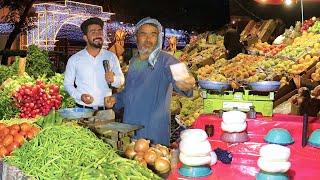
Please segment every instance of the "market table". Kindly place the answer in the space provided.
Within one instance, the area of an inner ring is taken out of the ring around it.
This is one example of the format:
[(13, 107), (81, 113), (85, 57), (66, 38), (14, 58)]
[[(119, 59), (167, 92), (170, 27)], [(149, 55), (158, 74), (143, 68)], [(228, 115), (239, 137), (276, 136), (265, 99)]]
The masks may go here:
[[(263, 139), (270, 129), (275, 128), (286, 128), (292, 135), (294, 140), (294, 144), (288, 146), (291, 150), (291, 154), (289, 160), (291, 163), (291, 169), (287, 172), (289, 179), (306, 180), (319, 179), (320, 175), (320, 149), (315, 148), (308, 145), (303, 148), (301, 145), (302, 139), (303, 116), (301, 116), (274, 114), (273, 117), (263, 117), (258, 115), (256, 119), (247, 119), (247, 131), (250, 138), (250, 142), (240, 143), (235, 143), (233, 144), (220, 141), (220, 138), (222, 131), (220, 127), (222, 119), (214, 115), (201, 115), (194, 124), (192, 128), (199, 128), (204, 129), (206, 124), (210, 124), (214, 125), (214, 135), (208, 139), (213, 149), (220, 148), (230, 151), (232, 153), (233, 157), (231, 164), (223, 164), (222, 162), (218, 161), (215, 165), (211, 166), (213, 173), (209, 176), (196, 179), (203, 180), (207, 179), (242, 180), (255, 179), (255, 176), (260, 170), (257, 165), (257, 161), (259, 157), (259, 151), (262, 146), (266, 144)], [(316, 129), (320, 128), (320, 118), (310, 117), (309, 118), (308, 136)], [(180, 176), (177, 169), (183, 164), (178, 163), (177, 168), (173, 169), (167, 179), (193, 179)]]

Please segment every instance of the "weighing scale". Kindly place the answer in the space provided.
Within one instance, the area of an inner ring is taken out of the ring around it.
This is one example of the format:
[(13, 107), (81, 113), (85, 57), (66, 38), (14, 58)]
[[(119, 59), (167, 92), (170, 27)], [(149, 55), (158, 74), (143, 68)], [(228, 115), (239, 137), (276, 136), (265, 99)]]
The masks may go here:
[(250, 106), (254, 106), (256, 112), (260, 112), (264, 116), (272, 116), (273, 110), (273, 102), (275, 94), (274, 92), (262, 92), (250, 90), (236, 91), (225, 91), (221, 92), (212, 90), (206, 90), (202, 89), (201, 95), (204, 100), (204, 113), (212, 113), (213, 111), (217, 111), (222, 110), (227, 111), (231, 110), (236, 107), (240, 111), (248, 112), (250, 110)]
[(78, 120), (79, 124), (88, 128), (91, 130), (101, 139), (112, 146), (115, 149), (120, 151), (124, 151), (124, 149), (127, 145), (131, 143), (131, 139), (134, 135), (135, 131), (143, 127), (143, 126), (138, 125), (134, 125), (116, 122), (115, 121), (115, 115), (113, 111), (111, 110), (102, 110), (95, 112), (94, 116), (92, 116), (88, 118), (82, 118)]
[(131, 143), (131, 138), (133, 137), (136, 130), (143, 128), (143, 126), (139, 125), (134, 125), (116, 122), (112, 122), (102, 125), (95, 126), (94, 130), (99, 137), (106, 142), (110, 144), (116, 149), (120, 151), (124, 151), (127, 145)]

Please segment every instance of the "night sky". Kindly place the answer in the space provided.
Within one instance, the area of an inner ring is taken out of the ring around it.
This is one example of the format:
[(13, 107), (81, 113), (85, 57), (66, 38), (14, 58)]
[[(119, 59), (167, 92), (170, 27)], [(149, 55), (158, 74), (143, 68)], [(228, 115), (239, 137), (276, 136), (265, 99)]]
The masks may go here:
[[(261, 19), (280, 18), (284, 20), (287, 26), (294, 25), (295, 21), (301, 20), (300, 9), (300, 3), (294, 5), (290, 7), (286, 7), (283, 5), (264, 5), (257, 3), (253, 0), (73, 0), (75, 1), (95, 4), (103, 6), (104, 11), (113, 12), (117, 14), (111, 18), (112, 20), (121, 21), (127, 23), (131, 23), (135, 24), (139, 20), (148, 16), (158, 19), (164, 27), (177, 29), (194, 30), (201, 32), (208, 30), (215, 30), (229, 22), (230, 16), (237, 15), (247, 16), (253, 18), (257, 17)], [(305, 19), (314, 16), (320, 17), (320, 2), (308, 2), (304, 1), (304, 9)], [(47, 0), (38, 0), (43, 2)]]
[(135, 23), (144, 17), (151, 16), (149, 17), (157, 18), (161, 22), (163, 26), (177, 29), (196, 30), (212, 30), (221, 27), (229, 21), (229, 9), (228, 0), (201, 0), (197, 1), (177, 0), (110, 0), (106, 2), (109, 4), (108, 8), (115, 12), (116, 16), (113, 18), (124, 22)]

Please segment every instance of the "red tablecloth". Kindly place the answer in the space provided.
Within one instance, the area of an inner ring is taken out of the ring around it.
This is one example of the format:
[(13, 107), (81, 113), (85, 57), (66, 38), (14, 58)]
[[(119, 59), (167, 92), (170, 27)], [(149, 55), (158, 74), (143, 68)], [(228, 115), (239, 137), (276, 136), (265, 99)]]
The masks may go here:
[[(203, 115), (198, 118), (193, 127), (194, 128), (199, 128), (204, 129), (206, 124), (210, 124), (214, 125), (214, 134), (209, 140), (213, 149), (218, 147), (232, 152), (233, 156), (232, 164), (228, 165), (224, 164), (219, 161), (210, 168), (214, 171), (210, 176), (202, 178), (196, 178), (202, 180), (206, 179), (243, 180), (254, 179), (259, 170), (257, 163), (261, 146), (265, 145), (263, 138), (271, 128), (286, 128), (293, 136), (295, 143), (288, 146), (291, 150), (291, 155), (289, 160), (291, 163), (291, 168), (287, 173), (290, 179), (302, 180), (311, 180), (320, 178), (320, 149), (317, 149), (308, 145), (302, 149), (301, 143), (302, 139), (302, 126), (303, 117), (299, 116), (275, 114), (273, 117), (266, 117), (258, 116), (257, 119), (247, 119), (247, 131), (250, 138), (250, 142), (230, 144), (220, 141), (220, 137), (222, 133), (221, 126), (221, 119), (216, 116), (210, 115)], [(320, 128), (320, 119), (309, 117), (309, 135), (316, 129)], [(179, 175), (178, 168), (171, 170), (171, 173), (167, 179), (191, 179)], [(181, 163), (177, 165), (180, 167)]]

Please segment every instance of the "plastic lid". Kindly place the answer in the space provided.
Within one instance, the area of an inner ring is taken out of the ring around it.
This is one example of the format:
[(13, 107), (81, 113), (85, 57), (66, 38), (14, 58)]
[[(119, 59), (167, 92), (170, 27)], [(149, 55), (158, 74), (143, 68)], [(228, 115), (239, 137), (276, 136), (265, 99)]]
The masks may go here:
[(264, 139), (267, 143), (276, 144), (285, 145), (289, 145), (293, 143), (294, 143), (294, 141), (290, 133), (287, 129), (281, 128), (272, 128), (267, 134)]

